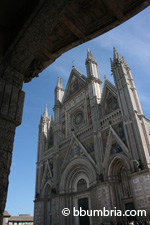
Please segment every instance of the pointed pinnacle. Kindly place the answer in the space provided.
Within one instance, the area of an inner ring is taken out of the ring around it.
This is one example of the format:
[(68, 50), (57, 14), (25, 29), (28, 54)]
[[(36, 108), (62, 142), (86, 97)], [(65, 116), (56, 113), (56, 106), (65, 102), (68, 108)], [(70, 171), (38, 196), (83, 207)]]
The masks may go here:
[(90, 57), (90, 51), (88, 47), (87, 52), (87, 59), (91, 58)]
[(60, 80), (58, 76), (57, 83), (57, 87), (60, 87)]
[(89, 59), (93, 61), (94, 61), (94, 58), (90, 50), (88, 48), (87, 50), (87, 59)]
[(114, 46), (113, 49), (113, 58), (114, 60), (117, 59), (117, 52)]
[(62, 77), (60, 80), (60, 88), (63, 88), (62, 83)]
[(119, 54), (115, 48), (114, 46), (113, 49), (113, 60), (121, 60), (121, 58)]
[(43, 117), (48, 117), (48, 113), (47, 104), (46, 104), (44, 112)]

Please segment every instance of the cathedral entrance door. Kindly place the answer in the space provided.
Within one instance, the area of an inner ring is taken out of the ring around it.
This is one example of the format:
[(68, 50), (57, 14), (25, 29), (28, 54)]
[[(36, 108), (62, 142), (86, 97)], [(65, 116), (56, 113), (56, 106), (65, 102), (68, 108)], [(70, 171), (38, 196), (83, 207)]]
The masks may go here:
[[(82, 210), (86, 210), (86, 213), (88, 209), (89, 211), (88, 198), (81, 198), (83, 199), (78, 199), (78, 210), (79, 208), (79, 211), (81, 206)], [(90, 221), (88, 216), (86, 215), (84, 216), (79, 216), (79, 225), (90, 225)]]
[[(126, 203), (125, 205), (125, 209), (127, 210), (131, 210), (129, 211), (134, 210), (135, 210), (133, 202), (129, 202), (131, 203)], [(136, 217), (134, 216), (128, 216), (127, 218), (129, 221), (134, 220), (136, 220)]]

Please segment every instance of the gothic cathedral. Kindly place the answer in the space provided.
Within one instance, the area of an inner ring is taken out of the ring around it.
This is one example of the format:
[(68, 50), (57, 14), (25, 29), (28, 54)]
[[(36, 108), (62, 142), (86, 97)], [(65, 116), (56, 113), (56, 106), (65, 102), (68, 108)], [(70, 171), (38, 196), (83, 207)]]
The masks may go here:
[[(83, 75), (73, 66), (65, 91), (62, 85), (62, 80), (58, 79), (57, 85), (55, 91), (54, 120), (48, 114), (47, 105), (40, 121), (39, 127), (38, 148), (36, 174), (36, 185), (34, 207), (34, 225), (98, 225), (112, 221), (120, 221), (130, 219), (125, 217), (93, 216), (73, 216), (73, 209), (98, 210), (105, 208), (110, 210), (115, 208), (124, 211), (128, 209), (131, 210), (145, 209), (147, 213), (147, 217), (150, 217), (150, 121), (143, 114), (134, 83), (131, 72), (123, 57), (122, 59), (114, 47), (113, 59), (111, 59), (111, 66), (112, 74), (114, 78), (115, 86), (109, 82), (106, 78), (102, 90), (98, 72), (98, 66), (91, 52), (88, 49), (86, 63), (87, 76)], [(63, 216), (62, 211), (65, 207), (70, 210), (70, 216)]]

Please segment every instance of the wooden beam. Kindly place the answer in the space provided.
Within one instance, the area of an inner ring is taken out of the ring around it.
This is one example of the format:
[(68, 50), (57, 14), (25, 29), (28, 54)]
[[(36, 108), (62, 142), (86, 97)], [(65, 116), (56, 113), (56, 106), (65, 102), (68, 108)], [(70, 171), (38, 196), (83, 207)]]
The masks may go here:
[(107, 8), (109, 12), (115, 16), (118, 20), (124, 20), (124, 15), (118, 6), (115, 0), (103, 0), (103, 1)]
[(61, 18), (61, 21), (73, 34), (80, 39), (84, 39), (86, 37), (84, 35), (80, 30), (67, 16), (63, 15)]
[(40, 50), (40, 52), (44, 54), (48, 59), (52, 59), (54, 55), (46, 48), (43, 46), (42, 47)]
[(115, 20), (111, 23), (110, 23), (102, 28), (98, 29), (94, 32), (92, 32), (86, 35), (86, 41), (88, 41), (101, 35), (116, 27), (129, 19), (134, 16), (138, 13), (140, 12), (150, 5), (150, 0), (147, 0), (138, 5), (134, 9), (130, 11), (128, 9), (128, 13), (125, 14), (124, 19), (125, 20), (119, 21), (120, 20)]

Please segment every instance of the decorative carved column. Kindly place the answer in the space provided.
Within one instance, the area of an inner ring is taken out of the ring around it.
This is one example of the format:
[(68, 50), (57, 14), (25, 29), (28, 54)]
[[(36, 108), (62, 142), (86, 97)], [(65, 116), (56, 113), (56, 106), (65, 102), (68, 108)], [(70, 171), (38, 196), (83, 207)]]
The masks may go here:
[(4, 63), (0, 65), (0, 225), (2, 225), (3, 221), (3, 214), (5, 207), (9, 180), (8, 180), (12, 158), (12, 154), (13, 146), (15, 131), (16, 127), (21, 124), (23, 108), (24, 100), (25, 93), (20, 89), (22, 89), (23, 79), (23, 75), (19, 73), (9, 66)]

